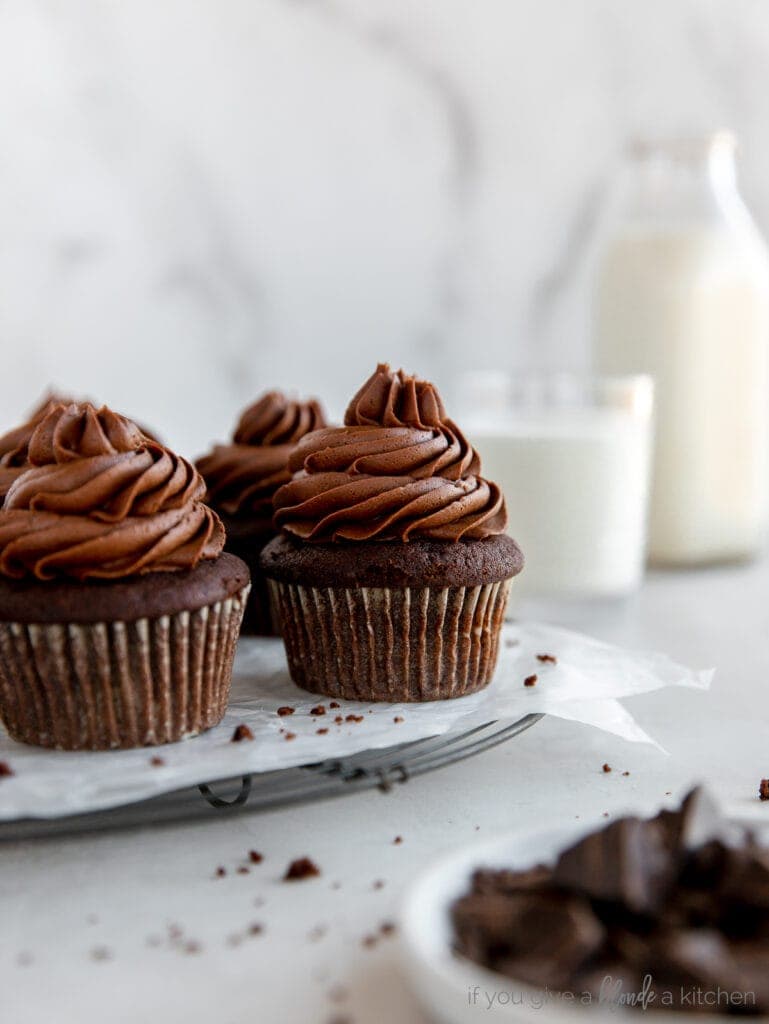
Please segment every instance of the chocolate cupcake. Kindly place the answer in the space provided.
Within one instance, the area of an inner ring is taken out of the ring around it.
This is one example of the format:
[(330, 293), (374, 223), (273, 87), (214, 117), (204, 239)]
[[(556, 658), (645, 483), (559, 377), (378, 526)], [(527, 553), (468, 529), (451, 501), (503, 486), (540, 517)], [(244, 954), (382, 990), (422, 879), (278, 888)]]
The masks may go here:
[(434, 385), (381, 365), (350, 402), (343, 427), (319, 429), (301, 440), (288, 463), (296, 475), (275, 494), (275, 524), (284, 532), (263, 550), (261, 564), (279, 607), (291, 676), (303, 688), (329, 696), (363, 700), (422, 701), (462, 696), (488, 685), (494, 670), (510, 582), (524, 565), (519, 547), (506, 534), (506, 504), (498, 487), (480, 477), (480, 457), (448, 417)]
[(29, 468), (12, 483), (0, 513), (0, 717), (11, 736), (21, 742), (70, 750), (92, 750), (160, 744), (192, 736), (220, 722), (227, 704), (235, 645), (248, 591), (248, 569), (238, 558), (222, 553), (225, 532), (216, 514), (202, 502), (205, 484), (191, 464), (148, 438), (132, 422), (108, 410), (85, 403), (53, 406), (34, 430), (28, 444)]
[(242, 633), (256, 635), (278, 635), (279, 629), (271, 615), (267, 584), (258, 565), (262, 549), (276, 534), (272, 521), (274, 496), (279, 487), (291, 479), (288, 461), (298, 441), (308, 433), (325, 425), (324, 412), (316, 400), (296, 401), (275, 390), (265, 394), (243, 412), (235, 430), (232, 443), (215, 446), (211, 453), (198, 460), (196, 465), (207, 484), (206, 502), (220, 514), (226, 530), (226, 550), (245, 560), (251, 572), (252, 587), (244, 618)]

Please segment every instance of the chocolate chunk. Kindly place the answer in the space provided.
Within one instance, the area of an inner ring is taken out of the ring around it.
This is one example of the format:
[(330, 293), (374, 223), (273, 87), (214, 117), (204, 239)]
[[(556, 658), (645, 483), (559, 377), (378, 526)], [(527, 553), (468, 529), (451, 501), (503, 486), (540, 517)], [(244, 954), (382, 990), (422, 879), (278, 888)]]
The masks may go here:
[(677, 865), (671, 855), (668, 835), (658, 822), (624, 818), (589, 836), (561, 854), (553, 874), (553, 883), (583, 894), (592, 899), (622, 904), (634, 913), (651, 914), (661, 906), (675, 880)]
[(725, 863), (720, 876), (718, 890), (721, 897), (746, 907), (761, 908), (769, 915), (769, 849), (757, 847), (750, 847), (746, 849), (729, 849), (725, 851)]
[(473, 893), (454, 904), (452, 912), (459, 952), (504, 974), (538, 986), (560, 987), (602, 947), (605, 939), (605, 930), (585, 898), (556, 891), (520, 891), (503, 894)]
[(308, 857), (301, 857), (291, 862), (286, 870), (283, 879), (285, 881), (303, 880), (312, 877), (320, 875), (320, 870), (314, 862)]
[(540, 865), (525, 871), (477, 869), (472, 876), (472, 883), (473, 891), (482, 894), (491, 894), (500, 893), (504, 894), (515, 893), (525, 890), (547, 887), (552, 877), (552, 870), (544, 865)]

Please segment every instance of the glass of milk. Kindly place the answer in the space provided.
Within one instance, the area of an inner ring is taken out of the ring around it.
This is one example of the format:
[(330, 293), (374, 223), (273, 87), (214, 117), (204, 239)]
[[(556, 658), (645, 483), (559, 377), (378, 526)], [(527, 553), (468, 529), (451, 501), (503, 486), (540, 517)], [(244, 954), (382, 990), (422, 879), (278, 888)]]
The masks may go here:
[(510, 532), (525, 554), (525, 570), (516, 582), (516, 592), (524, 596), (618, 597), (633, 592), (641, 583), (646, 555), (646, 532), (654, 387), (650, 376), (588, 377), (569, 375), (513, 375), (486, 372), (466, 375), (458, 389), (466, 401), (461, 421), (469, 439), (480, 452), (483, 476), (498, 483), (506, 496)]

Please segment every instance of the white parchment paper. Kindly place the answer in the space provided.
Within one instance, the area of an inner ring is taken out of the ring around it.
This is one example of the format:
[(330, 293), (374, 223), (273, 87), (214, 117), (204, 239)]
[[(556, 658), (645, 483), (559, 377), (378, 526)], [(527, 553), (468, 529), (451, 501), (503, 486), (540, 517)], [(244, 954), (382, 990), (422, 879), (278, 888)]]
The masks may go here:
[[(498, 668), (492, 685), (480, 693), (454, 700), (419, 704), (372, 704), (342, 701), (339, 709), (329, 709), (329, 700), (311, 696), (294, 685), (289, 678), (280, 640), (242, 638), (236, 656), (231, 704), (222, 724), (204, 735), (164, 747), (89, 753), (47, 751), (13, 742), (0, 727), (0, 760), (8, 763), (15, 774), (0, 779), (0, 821), (26, 817), (50, 818), (122, 805), (195, 784), (243, 774), (286, 768), (423, 738), (495, 720), (515, 720), (529, 713), (544, 713), (592, 725), (633, 742), (652, 742), (621, 703), (622, 698), (671, 686), (708, 689), (713, 671), (695, 671), (676, 664), (663, 654), (628, 651), (546, 625), (514, 623), (504, 625)], [(232, 743), (233, 730), (240, 722), (249, 725), (255, 740)], [(554, 654), (557, 664), (540, 663), (536, 654)], [(276, 712), (281, 705), (296, 708), (292, 716), (280, 717)], [(537, 685), (525, 688), (523, 680), (536, 673)], [(320, 716), (309, 713), (321, 703), (327, 714)], [(163, 766), (152, 766), (151, 757), (163, 758)], [(362, 721), (346, 721), (346, 715), (362, 716)]]

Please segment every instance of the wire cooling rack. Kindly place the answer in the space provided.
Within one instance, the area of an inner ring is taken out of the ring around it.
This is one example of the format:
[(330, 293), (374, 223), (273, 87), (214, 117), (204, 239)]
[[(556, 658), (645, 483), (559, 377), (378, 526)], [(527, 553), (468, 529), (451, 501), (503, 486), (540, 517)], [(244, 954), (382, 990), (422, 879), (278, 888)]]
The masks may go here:
[(511, 723), (490, 722), (472, 729), (365, 752), (340, 759), (332, 759), (296, 768), (240, 776), (199, 785), (114, 809), (53, 819), (26, 819), (0, 823), (0, 841), (52, 837), (89, 831), (126, 828), (209, 818), (216, 814), (237, 814), (310, 802), (374, 788), (386, 793), (412, 778), (483, 752), (522, 733), (542, 718), (542, 714), (531, 714)]

